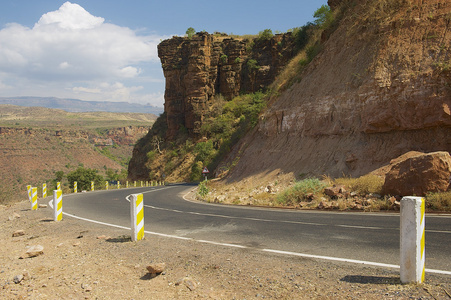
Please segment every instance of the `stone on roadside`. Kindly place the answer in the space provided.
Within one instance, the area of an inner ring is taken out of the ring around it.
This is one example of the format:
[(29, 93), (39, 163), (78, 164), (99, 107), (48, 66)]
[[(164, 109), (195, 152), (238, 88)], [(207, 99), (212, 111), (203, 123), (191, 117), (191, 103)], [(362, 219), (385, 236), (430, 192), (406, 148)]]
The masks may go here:
[(185, 277), (176, 281), (175, 285), (178, 286), (182, 284), (183, 283), (190, 291), (194, 291), (197, 287), (197, 283), (191, 278), (189, 277)]
[(17, 237), (25, 235), (25, 231), (23, 230), (16, 230), (12, 235), (12, 237)]
[(12, 214), (12, 215), (8, 217), (8, 220), (11, 221), (13, 220), (21, 217), (19, 214), (15, 213)]
[(149, 265), (146, 267), (149, 273), (152, 274), (159, 274), (163, 272), (166, 266), (166, 264), (164, 263), (155, 263), (157, 264), (153, 264)]
[(112, 238), (110, 236), (102, 235), (98, 236), (97, 235), (97, 239), (105, 239), (106, 240)]
[(39, 203), (38, 208), (47, 208), (47, 205), (45, 204), (40, 204)]
[(23, 279), (23, 275), (19, 274), (19, 275), (14, 276), (13, 281), (15, 284), (19, 284)]
[(35, 257), (43, 254), (44, 247), (41, 245), (34, 245), (29, 248), (28, 249), (25, 253), (20, 256), (20, 259), (29, 258)]

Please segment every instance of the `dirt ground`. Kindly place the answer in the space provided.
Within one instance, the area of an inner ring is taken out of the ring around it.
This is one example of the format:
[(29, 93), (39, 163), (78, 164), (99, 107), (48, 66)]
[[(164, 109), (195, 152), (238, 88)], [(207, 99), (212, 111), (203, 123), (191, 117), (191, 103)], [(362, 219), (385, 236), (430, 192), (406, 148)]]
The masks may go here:
[[(0, 262), (0, 299), (7, 299), (298, 299), (451, 299), (451, 277), (427, 274), (425, 283), (420, 285), (402, 285), (399, 281), (399, 270), (389, 269), (264, 253), (254, 249), (240, 249), (202, 243), (191, 240), (183, 240), (146, 234), (145, 239), (138, 242), (130, 242), (130, 231), (81, 221), (66, 216), (59, 222), (52, 221), (52, 209), (42, 208), (31, 212), (29, 202), (25, 201), (9, 206), (0, 206), (0, 235), (1, 241)], [(30, 246), (43, 245), (43, 254), (32, 258), (20, 258)], [(165, 263), (164, 272), (157, 276), (151, 276), (145, 267), (156, 263)], [(23, 230), (24, 236), (12, 237), (17, 230)]]

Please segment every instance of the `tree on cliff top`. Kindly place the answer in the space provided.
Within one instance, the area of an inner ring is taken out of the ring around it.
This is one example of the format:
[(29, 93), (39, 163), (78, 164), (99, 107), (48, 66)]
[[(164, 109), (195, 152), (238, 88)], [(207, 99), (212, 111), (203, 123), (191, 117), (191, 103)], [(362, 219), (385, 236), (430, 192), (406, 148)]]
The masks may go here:
[(186, 34), (188, 38), (191, 38), (196, 32), (194, 28), (193, 27), (189, 27), (186, 31)]

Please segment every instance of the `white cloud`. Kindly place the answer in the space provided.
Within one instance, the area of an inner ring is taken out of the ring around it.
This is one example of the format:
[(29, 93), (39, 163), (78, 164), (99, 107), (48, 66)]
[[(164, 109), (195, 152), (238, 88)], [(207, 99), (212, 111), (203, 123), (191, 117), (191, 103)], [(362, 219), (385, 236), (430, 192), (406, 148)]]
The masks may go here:
[[(144, 88), (136, 89), (140, 84), (132, 81), (140, 79), (141, 74), (146, 73), (144, 67), (139, 65), (159, 64), (156, 47), (162, 38), (167, 38), (160, 36), (141, 36), (131, 29), (104, 22), (103, 18), (92, 15), (79, 5), (67, 2), (57, 10), (44, 14), (34, 26), (30, 28), (14, 23), (9, 24), (0, 30), (0, 83), (0, 92), (4, 91), (5, 85), (23, 94), (23, 86), (27, 87), (29, 91), (26, 95), (35, 95), (54, 90), (53, 94), (48, 96), (60, 96), (71, 91), (75, 93), (97, 95), (98, 99), (85, 99), (89, 100), (112, 100), (107, 97), (135, 99), (135, 93)], [(115, 86), (119, 82), (126, 79), (129, 86)], [(102, 88), (101, 83), (106, 83), (108, 87)], [(57, 91), (58, 86), (65, 92)]]
[(43, 15), (35, 26), (35, 28), (44, 25), (56, 25), (64, 29), (89, 29), (94, 28), (100, 25), (104, 22), (104, 18), (98, 17), (93, 16), (89, 13), (83, 8), (77, 4), (73, 4), (69, 2), (65, 2), (59, 9), (60, 10), (50, 12)]

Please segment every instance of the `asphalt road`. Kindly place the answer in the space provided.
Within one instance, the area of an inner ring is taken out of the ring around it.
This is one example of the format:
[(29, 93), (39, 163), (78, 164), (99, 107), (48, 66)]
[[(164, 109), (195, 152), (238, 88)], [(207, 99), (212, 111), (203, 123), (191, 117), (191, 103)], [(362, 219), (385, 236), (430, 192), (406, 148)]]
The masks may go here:
[[(281, 251), (348, 259), (386, 264), (399, 265), (399, 234), (400, 219), (398, 213), (351, 213), (312, 211), (299, 211), (279, 209), (255, 208), (209, 204), (186, 201), (181, 197), (193, 186), (185, 185), (176, 185), (163, 187), (133, 188), (118, 190), (102, 191), (65, 195), (63, 199), (63, 211), (74, 216), (130, 228), (130, 205), (126, 198), (129, 194), (143, 193), (144, 201), (145, 231), (212, 242), (242, 246), (265, 251)], [(426, 215), (426, 268), (451, 272), (451, 215)]]

